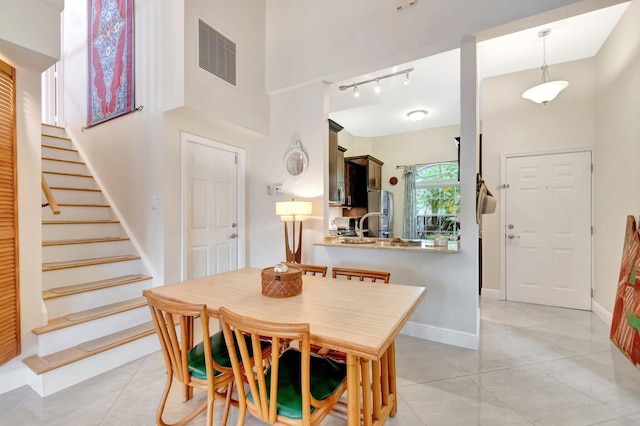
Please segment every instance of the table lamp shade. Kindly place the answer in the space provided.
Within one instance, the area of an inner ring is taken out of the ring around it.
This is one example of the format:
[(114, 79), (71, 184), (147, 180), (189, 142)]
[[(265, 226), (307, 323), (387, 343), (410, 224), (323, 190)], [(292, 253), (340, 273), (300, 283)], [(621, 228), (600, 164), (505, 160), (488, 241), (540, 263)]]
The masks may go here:
[(276, 202), (276, 215), (280, 216), (282, 222), (299, 221), (306, 221), (312, 212), (312, 203), (308, 201), (285, 201), (283, 202)]

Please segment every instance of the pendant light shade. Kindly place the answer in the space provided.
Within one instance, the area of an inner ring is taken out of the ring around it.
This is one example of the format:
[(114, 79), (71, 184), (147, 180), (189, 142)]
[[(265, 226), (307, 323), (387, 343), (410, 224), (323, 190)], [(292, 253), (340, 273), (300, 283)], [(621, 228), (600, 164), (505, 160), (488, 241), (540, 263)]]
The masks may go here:
[(537, 35), (543, 39), (543, 63), (541, 67), (542, 73), (542, 82), (539, 84), (526, 90), (522, 95), (523, 98), (528, 99), (539, 104), (541, 103), (545, 105), (550, 101), (556, 98), (559, 93), (570, 85), (568, 82), (563, 80), (549, 81), (549, 77), (548, 66), (546, 62), (546, 45), (545, 40), (546, 36), (550, 34), (551, 30), (549, 29), (543, 29)]
[(566, 81), (557, 80), (539, 84), (525, 91), (522, 95), (523, 98), (528, 99), (538, 104), (542, 103), (545, 104), (552, 100), (563, 90), (570, 84)]

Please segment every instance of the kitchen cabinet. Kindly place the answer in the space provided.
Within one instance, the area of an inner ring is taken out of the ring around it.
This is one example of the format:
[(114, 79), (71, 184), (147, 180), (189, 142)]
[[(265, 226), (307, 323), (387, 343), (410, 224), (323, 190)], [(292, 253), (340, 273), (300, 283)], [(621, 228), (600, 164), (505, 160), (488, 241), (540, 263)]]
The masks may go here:
[(368, 198), (367, 195), (367, 183), (366, 168), (349, 160), (345, 160), (344, 163), (345, 187), (345, 198), (343, 206), (348, 207), (367, 207)]
[(366, 168), (366, 184), (368, 190), (382, 190), (382, 165), (385, 163), (370, 155), (348, 157), (345, 159)]
[(338, 132), (344, 128), (332, 120), (329, 120), (329, 172), (329, 204), (335, 206), (339, 206), (343, 204), (345, 199), (344, 156), (346, 149), (338, 145)]

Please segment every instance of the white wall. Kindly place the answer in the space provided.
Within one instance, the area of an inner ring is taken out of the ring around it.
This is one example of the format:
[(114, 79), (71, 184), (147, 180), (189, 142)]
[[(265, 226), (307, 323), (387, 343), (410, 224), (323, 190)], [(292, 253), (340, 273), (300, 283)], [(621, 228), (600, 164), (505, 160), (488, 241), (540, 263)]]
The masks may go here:
[[(501, 154), (528, 153), (552, 150), (580, 148), (592, 148), (594, 144), (595, 123), (594, 118), (595, 107), (594, 96), (595, 72), (593, 58), (562, 64), (556, 64), (550, 67), (550, 73), (553, 79), (566, 80), (570, 82), (569, 87), (559, 94), (557, 98), (546, 105), (536, 104), (521, 97), (522, 92), (540, 80), (540, 70), (536, 69), (485, 79), (482, 83), (482, 161), (483, 177), (489, 189), (500, 203), (503, 194), (499, 188), (503, 178), (500, 174)], [(483, 215), (483, 288), (499, 290), (500, 286), (500, 239), (505, 234), (500, 228), (500, 208), (496, 207), (496, 214)]]
[(18, 66), (40, 72), (45, 70), (60, 58), (60, 13), (64, 5), (64, 0), (3, 0), (0, 16), (0, 52), (14, 67)]
[(626, 215), (640, 216), (640, 191), (637, 186), (640, 181), (640, 168), (637, 163), (640, 156), (640, 145), (638, 137), (640, 133), (640, 61), (640, 34), (637, 29), (640, 18), (640, 1), (634, 0), (608, 39), (598, 53), (595, 63), (596, 75), (594, 201), (595, 231), (595, 302), (612, 314), (620, 267), (626, 220)]
[[(271, 133), (269, 142), (254, 144), (249, 154), (251, 158), (251, 168), (248, 177), (250, 187), (247, 207), (249, 220), (251, 224), (250, 257), (249, 266), (264, 267), (271, 266), (285, 259), (284, 236), (283, 225), (275, 214), (275, 202), (294, 199), (313, 201), (313, 214), (303, 225), (304, 230), (302, 256), (302, 263), (314, 263), (315, 259), (313, 243), (322, 240), (325, 232), (324, 225), (328, 210), (324, 195), (328, 189), (328, 181), (326, 174), (328, 151), (327, 88), (325, 84), (315, 83), (271, 96)], [(298, 178), (293, 178), (286, 173), (283, 161), (294, 134), (298, 135), (309, 155), (309, 170)], [(283, 183), (283, 196), (267, 196), (266, 186), (274, 183)]]
[[(269, 99), (265, 92), (264, 74), (265, 64), (265, 25), (264, 16), (265, 0), (246, 2), (232, 2), (220, 0), (190, 0), (185, 2), (184, 56), (185, 60), (185, 105), (203, 114), (212, 115), (259, 133), (269, 134)], [(197, 53), (198, 19), (200, 19), (231, 40), (236, 43), (237, 67), (237, 83), (235, 87), (197, 66)]]
[[(328, 0), (319, 2), (288, 0), (267, 3), (266, 78), (267, 93), (311, 81), (321, 79), (334, 82), (375, 70), (389, 67), (460, 47), (462, 35), (471, 34), (567, 5), (589, 8), (603, 7), (600, 2), (568, 0), (526, 1), (495, 0), (475, 1), (464, 0), (432, 1), (418, 1), (415, 6), (396, 12), (396, 1), (351, 0), (347, 3), (341, 0)], [(554, 18), (560, 19), (561, 13), (555, 12)]]

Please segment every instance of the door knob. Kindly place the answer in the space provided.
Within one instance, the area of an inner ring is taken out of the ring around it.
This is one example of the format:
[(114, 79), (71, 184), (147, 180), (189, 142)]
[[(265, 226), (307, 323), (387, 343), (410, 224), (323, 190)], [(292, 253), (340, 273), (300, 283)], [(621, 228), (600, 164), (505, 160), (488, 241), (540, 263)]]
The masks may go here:
[(231, 234), (229, 238), (232, 238), (233, 239), (238, 237), (239, 236), (235, 233)]
[(513, 234), (508, 234), (508, 238), (511, 239), (518, 238), (519, 240), (520, 236), (517, 236)]

